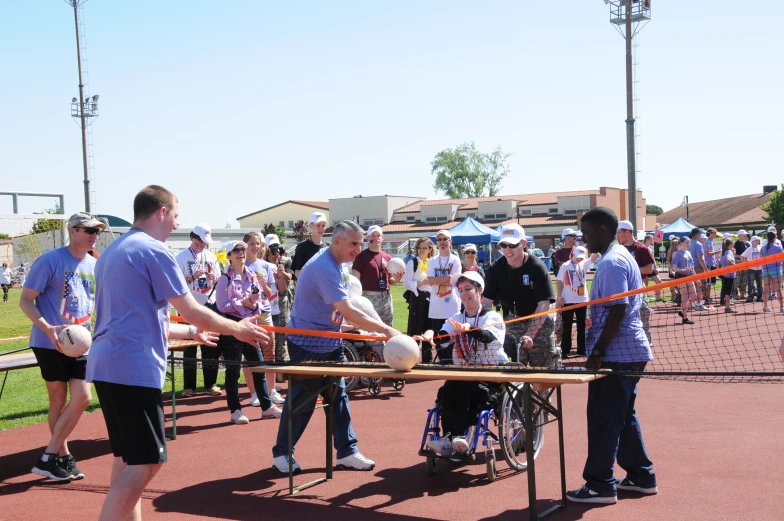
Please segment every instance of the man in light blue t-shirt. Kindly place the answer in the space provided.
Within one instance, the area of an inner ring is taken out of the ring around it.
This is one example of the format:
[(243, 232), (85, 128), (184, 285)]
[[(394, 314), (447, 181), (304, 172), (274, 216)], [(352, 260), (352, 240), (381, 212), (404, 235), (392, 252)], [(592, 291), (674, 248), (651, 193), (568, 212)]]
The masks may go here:
[[(221, 317), (197, 302), (188, 290), (184, 277), (172, 253), (163, 243), (177, 227), (178, 205), (176, 197), (164, 187), (152, 185), (140, 191), (134, 199), (134, 221), (131, 230), (112, 243), (101, 255), (96, 265), (96, 321), (94, 338), (87, 366), (87, 380), (94, 383), (101, 405), (114, 458), (111, 487), (106, 497), (99, 521), (141, 519), (141, 493), (167, 459), (161, 387), (164, 383), (168, 338), (196, 339), (200, 344), (214, 345), (215, 335), (205, 334), (201, 330), (233, 336), (247, 343), (268, 342), (269, 336), (255, 324), (255, 318), (235, 322)], [(169, 307), (170, 302), (191, 327), (169, 325)]]
[[(589, 369), (612, 369), (612, 373), (589, 383), (587, 411), (588, 435), (588, 455), (583, 473), (585, 483), (580, 489), (567, 492), (569, 501), (588, 503), (609, 504), (617, 502), (617, 489), (647, 494), (657, 494), (657, 485), (652, 463), (648, 457), (635, 407), (639, 375), (653, 358), (649, 343), (643, 329), (640, 313), (642, 295), (633, 295), (590, 306), (592, 324), (586, 339), (587, 365)], [(591, 301), (642, 288), (643, 284), (638, 265), (626, 248), (616, 242), (618, 219), (610, 208), (598, 207), (589, 211), (582, 217), (581, 224), (589, 253), (601, 253), (603, 259), (596, 271), (591, 292)], [(615, 459), (628, 475), (618, 483), (613, 474)]]
[[(32, 265), (20, 298), (20, 307), (33, 324), (30, 337), (30, 345), (36, 357), (42, 376), (46, 383), (49, 400), (49, 424), (52, 434), (49, 443), (33, 469), (33, 473), (59, 481), (84, 478), (68, 448), (67, 439), (92, 399), (90, 385), (84, 380), (88, 352), (79, 357), (69, 357), (62, 352), (58, 334), (64, 328), (71, 325), (84, 327), (89, 331), (93, 308), (94, 274), (95, 260), (87, 253), (94, 249), (99, 234), (107, 226), (88, 213), (77, 213), (70, 217), (68, 224), (69, 245), (44, 253)], [(70, 389), (70, 401), (66, 400)]]
[[(341, 221), (333, 229), (333, 242), (329, 247), (318, 251), (305, 265), (299, 275), (289, 327), (319, 331), (338, 332), (344, 318), (358, 329), (381, 333), (388, 337), (400, 335), (398, 331), (378, 320), (371, 318), (352, 304), (348, 297), (349, 273), (342, 267), (346, 263), (352, 263), (361, 250), (364, 234), (362, 229), (353, 221)], [(276, 443), (273, 449), (273, 468), (288, 475), (290, 466), (289, 457), (288, 429), (289, 399), (294, 406), (292, 441), (295, 446), (303, 433), (312, 415), (319, 394), (327, 384), (325, 377), (293, 380), (283, 410)], [(351, 417), (344, 379), (340, 378), (336, 383), (333, 402), (324, 411), (333, 415), (333, 434), (337, 455), (336, 468), (359, 470), (371, 470), (376, 464), (361, 454), (357, 448), (357, 440), (351, 424)], [(342, 339), (303, 335), (288, 335), (289, 356), (292, 363), (312, 361), (335, 362), (343, 361)], [(292, 456), (291, 469), (297, 474), (301, 469)]]

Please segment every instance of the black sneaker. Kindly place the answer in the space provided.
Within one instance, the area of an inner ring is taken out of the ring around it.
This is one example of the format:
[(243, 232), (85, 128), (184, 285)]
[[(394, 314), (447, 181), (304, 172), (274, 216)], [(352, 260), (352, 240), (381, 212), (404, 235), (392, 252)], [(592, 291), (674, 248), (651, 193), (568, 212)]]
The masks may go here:
[(61, 467), (65, 469), (70, 475), (71, 479), (78, 480), (82, 479), (85, 477), (76, 464), (75, 458), (70, 454), (69, 454), (59, 459)]
[(695, 322), (689, 319), (685, 318), (682, 320), (682, 324), (687, 325), (691, 325), (695, 324)]
[(616, 488), (620, 490), (637, 492), (643, 494), (650, 495), (654, 495), (658, 493), (658, 489), (655, 484), (651, 487), (643, 487), (634, 483), (627, 477), (622, 480), (616, 477)]
[(585, 503), (608, 504), (615, 504), (617, 501), (617, 496), (613, 494), (604, 494), (591, 490), (586, 483), (581, 489), (566, 492), (567, 498), (571, 502)]
[(35, 474), (49, 478), (56, 481), (67, 481), (71, 479), (71, 473), (62, 467), (56, 454), (48, 454), (49, 458), (45, 463), (41, 457), (31, 471)]

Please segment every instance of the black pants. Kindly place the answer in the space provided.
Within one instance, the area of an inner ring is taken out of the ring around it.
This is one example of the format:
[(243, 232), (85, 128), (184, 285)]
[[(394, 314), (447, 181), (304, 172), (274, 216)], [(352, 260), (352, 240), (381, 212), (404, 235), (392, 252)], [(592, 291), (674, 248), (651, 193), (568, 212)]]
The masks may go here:
[[(191, 346), (185, 349), (183, 356), (185, 360), (183, 364), (184, 374), (184, 389), (188, 389), (195, 390), (197, 379), (197, 362), (188, 360), (197, 358), (197, 349), (201, 347), (202, 359), (215, 359), (219, 356), (211, 356), (207, 355), (207, 351), (214, 352), (216, 349), (208, 346)], [(204, 388), (209, 389), (216, 384), (217, 380), (218, 369), (217, 365), (207, 364), (202, 363), (202, 368), (204, 380)]]
[[(217, 372), (217, 360), (222, 353), (226, 366), (225, 386), (228, 408), (232, 413), (241, 408), (238, 383), (241, 370), (240, 363), (244, 355), (250, 366), (258, 366), (263, 359), (261, 349), (238, 340), (232, 336), (220, 335), (218, 345), (211, 353), (203, 352), (203, 357), (215, 360), (215, 362), (204, 364)], [(262, 410), (268, 410), (272, 404), (269, 398), (265, 373), (254, 373), (253, 380)]]
[[(411, 294), (408, 300), (409, 311), (407, 332), (408, 336), (420, 335), (430, 328), (430, 320), (428, 317), (430, 301), (430, 292), (419, 291), (418, 297)], [(432, 357), (431, 346), (426, 342), (422, 342), (422, 359), (423, 363), (431, 363)]]
[(8, 292), (9, 286), (5, 284), (2, 284), (3, 296), (3, 301), (6, 302), (8, 301)]
[(734, 285), (735, 278), (729, 278), (722, 276), (721, 278), (722, 284), (720, 296), (720, 304), (723, 305), (725, 304), (725, 297), (731, 297), (732, 293), (733, 283)]
[(571, 351), (572, 343), (572, 325), (575, 314), (577, 321), (577, 355), (586, 355), (585, 340), (586, 313), (587, 307), (582, 307), (577, 309), (562, 311), (562, 321), (563, 325), (561, 345), (562, 358), (567, 357)]
[(437, 399), (441, 407), (440, 417), (441, 421), (442, 435), (463, 436), (468, 428), (476, 425), (479, 414), (482, 410), (494, 409), (502, 391), (499, 387), (482, 382), (460, 381), (448, 381), (438, 390)]
[[(448, 365), (452, 363), (452, 348), (451, 345), (448, 347), (437, 346), (436, 352), (440, 364)], [(430, 318), (430, 327), (433, 331), (436, 337), (442, 329), (447, 319), (442, 319)], [(423, 363), (430, 363), (432, 359), (432, 354), (430, 353), (430, 349), (425, 350), (423, 345)], [(427, 362), (425, 362), (425, 352), (430, 357)]]

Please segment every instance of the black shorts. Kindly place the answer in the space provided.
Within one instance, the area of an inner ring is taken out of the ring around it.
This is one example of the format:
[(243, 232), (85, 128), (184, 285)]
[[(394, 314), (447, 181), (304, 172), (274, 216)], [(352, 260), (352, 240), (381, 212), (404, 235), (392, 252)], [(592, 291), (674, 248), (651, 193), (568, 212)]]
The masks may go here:
[[(711, 285), (716, 284), (717, 280), (717, 278), (716, 277), (712, 277), (708, 279), (707, 279), (710, 283)], [(712, 266), (708, 268), (708, 271), (718, 270), (716, 266)]]
[(81, 380), (85, 380), (87, 357), (81, 356), (76, 358), (70, 357), (54, 349), (31, 347), (39, 365), (42, 377), (45, 381), (52, 382), (67, 382), (72, 379)]
[(161, 464), (167, 462), (167, 451), (165, 433), (162, 394), (160, 389), (111, 383), (99, 381), (93, 381), (101, 405), (113, 454), (129, 465)]

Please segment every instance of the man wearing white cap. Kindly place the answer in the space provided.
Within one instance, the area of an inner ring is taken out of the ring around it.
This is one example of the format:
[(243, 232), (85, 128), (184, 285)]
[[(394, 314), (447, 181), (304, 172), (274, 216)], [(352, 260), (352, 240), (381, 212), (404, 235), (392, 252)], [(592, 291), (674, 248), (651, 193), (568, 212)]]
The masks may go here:
[[(595, 254), (589, 257), (585, 248), (581, 246), (574, 247), (571, 261), (562, 265), (558, 273), (556, 284), (557, 288), (557, 294), (556, 307), (565, 307), (581, 303), (588, 302), (589, 298), (587, 288), (587, 275), (599, 255)], [(572, 310), (563, 311), (561, 315), (563, 327), (561, 345), (562, 357), (566, 358), (570, 353), (572, 345), (572, 324), (576, 314), (577, 324), (577, 354), (582, 356), (586, 355), (585, 346), (586, 312), (587, 307), (582, 307)]]
[(309, 222), (310, 237), (296, 246), (293, 261), (292, 268), (294, 271), (294, 278), (298, 277), (300, 272), (304, 266), (318, 251), (328, 246), (322, 241), (327, 224), (327, 220), (325, 214), (320, 212), (314, 212), (311, 216)]
[[(524, 229), (515, 223), (505, 225), (501, 230), (499, 245), (502, 255), (486, 272), (483, 304), (490, 306), (496, 299), (501, 301), (505, 320), (546, 312), (555, 301), (551, 280), (546, 265), (539, 259), (524, 251), (526, 244)], [(511, 334), (520, 343), (519, 362), (534, 367), (556, 368), (561, 366), (560, 350), (556, 347), (554, 334), (555, 324), (552, 316), (548, 314), (534, 319), (514, 322), (507, 325), (507, 334)]]
[[(616, 236), (618, 243), (625, 247), (635, 260), (639, 268), (642, 279), (643, 286), (647, 288), (649, 278), (654, 271), (655, 261), (649, 249), (643, 244), (635, 240), (633, 226), (629, 220), (618, 221)], [(651, 326), (650, 327), (651, 310), (649, 302), (648, 294), (643, 294), (642, 302), (640, 312), (644, 331), (648, 339), (650, 345), (652, 341)]]
[(552, 257), (553, 273), (557, 276), (559, 270), (561, 265), (567, 262), (569, 262), (572, 256), (572, 251), (577, 241), (577, 232), (571, 228), (567, 228), (563, 230), (561, 237), (562, 243), (562, 247), (556, 251)]
[[(195, 226), (190, 234), (191, 246), (181, 251), (175, 258), (188, 286), (190, 292), (199, 305), (204, 305), (215, 302), (214, 287), (221, 272), (218, 261), (214, 254), (207, 249), (213, 242), (211, 235), (211, 227), (204, 222)], [(205, 388), (211, 395), (218, 396), (222, 394), (221, 388), (216, 385), (218, 372), (217, 366), (210, 366), (205, 363), (202, 367)], [(184, 384), (183, 397), (189, 397), (194, 395), (196, 387), (196, 364), (192, 362), (184, 362)], [(185, 349), (183, 359), (196, 359), (199, 346), (192, 346)], [(202, 358), (209, 358), (204, 356), (205, 352), (214, 349), (209, 347), (201, 346)]]
[[(746, 270), (748, 279), (748, 294), (747, 303), (752, 303), (755, 296), (758, 303), (763, 302), (762, 266), (756, 266)], [(750, 245), (743, 252), (741, 256), (744, 262), (752, 260), (756, 260), (761, 257), (760, 238), (756, 236), (751, 236)]]
[[(733, 297), (736, 301), (739, 300), (746, 299), (747, 291), (751, 291), (749, 278), (748, 277), (748, 270), (738, 270), (737, 275), (736, 282), (733, 287)], [(738, 238), (734, 243), (734, 247), (736, 263), (741, 263), (746, 260), (741, 256), (745, 250), (750, 247), (748, 233), (742, 228), (738, 233)]]
[[(427, 268), (427, 283), (431, 288), (430, 306), (428, 315), (431, 323), (430, 329), (434, 331), (440, 331), (446, 321), (458, 312), (460, 308), (460, 302), (451, 283), (451, 276), (462, 272), (460, 258), (451, 251), (451, 233), (447, 230), (440, 230), (436, 235), (436, 244), (438, 252), (438, 256), (430, 258)], [(442, 363), (447, 363), (452, 359), (451, 350), (438, 350), (439, 358)], [(426, 349), (423, 353), (423, 363), (431, 363), (430, 354)]]
[(373, 225), (368, 228), (367, 233), (368, 248), (357, 255), (352, 264), (352, 274), (361, 282), (364, 296), (372, 303), (375, 310), (383, 322), (391, 328), (394, 317), (393, 304), (390, 290), (390, 286), (398, 283), (402, 277), (402, 273), (393, 274), (388, 271), (388, 266), (391, 256), (380, 249), (383, 241), (383, 232), (380, 226)]

